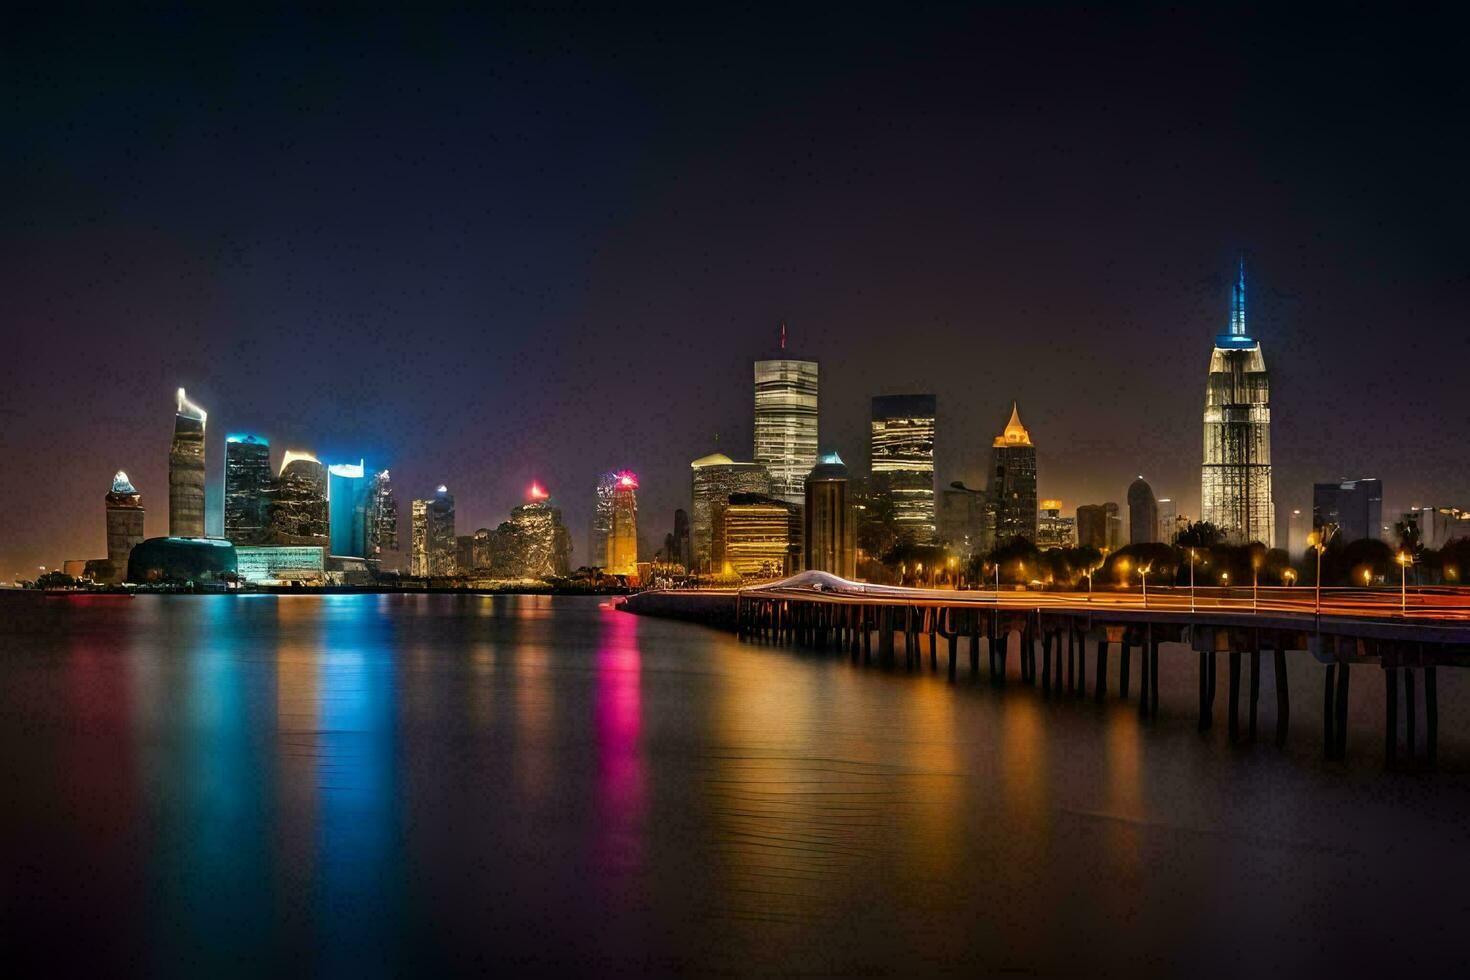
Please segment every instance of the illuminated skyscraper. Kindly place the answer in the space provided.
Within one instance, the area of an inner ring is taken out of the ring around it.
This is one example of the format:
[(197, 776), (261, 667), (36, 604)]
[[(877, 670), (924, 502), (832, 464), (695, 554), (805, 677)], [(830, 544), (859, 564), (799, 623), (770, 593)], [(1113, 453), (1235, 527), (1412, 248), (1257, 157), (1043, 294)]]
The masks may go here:
[(775, 496), (738, 493), (731, 496), (726, 506), (716, 513), (716, 550), (724, 556), (721, 571), (747, 578), (772, 578), (790, 575), (800, 568), (802, 540), (802, 508)]
[(390, 471), (385, 469), (376, 473), (373, 478), (369, 490), (367, 529), (367, 557), (380, 559), (384, 552), (396, 552), (398, 548), (398, 515), (396, 501), (390, 482)]
[(177, 390), (175, 426), (169, 460), (169, 533), (171, 537), (205, 537), (205, 431), (207, 412), (187, 399), (183, 387)]
[(949, 553), (961, 559), (967, 559), (983, 547), (986, 509), (986, 499), (984, 495), (960, 486), (942, 489), (938, 498), (937, 521), (939, 543), (943, 545)]
[(278, 476), (265, 491), (268, 515), (267, 538), (271, 544), (328, 547), (330, 543), (330, 531), (328, 493), (328, 477), (326, 467), (311, 453), (287, 449)]
[(106, 526), (107, 558), (110, 568), (105, 577), (107, 582), (122, 582), (127, 570), (129, 555), (133, 547), (144, 540), (145, 511), (141, 503), (141, 496), (131, 483), (125, 471), (118, 471), (115, 475), (109, 492), (106, 497)]
[(1128, 492), (1129, 518), (1129, 544), (1153, 543), (1158, 540), (1158, 504), (1151, 487), (1140, 475), (1130, 486)]
[(258, 545), (264, 541), (267, 518), (267, 490), (271, 481), (269, 444), (264, 437), (243, 433), (234, 433), (227, 436), (224, 478), (224, 536), (236, 545)]
[(775, 358), (756, 361), (754, 365), (754, 460), (764, 465), (771, 476), (772, 493), (794, 503), (804, 500), (804, 479), (816, 462), (818, 439), (818, 362), (787, 357), (785, 351), (785, 327), (783, 323), (780, 355)]
[(1243, 542), (1262, 542), (1269, 547), (1275, 544), (1270, 447), (1269, 381), (1259, 343), (1248, 336), (1246, 326), (1245, 290), (1243, 260), (1233, 294), (1229, 332), (1217, 336), (1210, 363), (1204, 412), (1204, 460), (1202, 470), (1202, 519), (1223, 530), (1230, 539)]
[(731, 494), (738, 493), (770, 494), (771, 478), (764, 465), (752, 462), (736, 462), (719, 452), (692, 461), (691, 466), (691, 541), (694, 571), (708, 573), (719, 570), (720, 556), (715, 553), (714, 527), (716, 511), (726, 505)]
[(600, 475), (596, 488), (596, 504), (589, 532), (589, 551), (587, 563), (588, 567), (607, 569), (609, 564), (608, 555), (608, 543), (612, 530), (613, 496), (618, 474), (614, 472), (608, 472)]
[(1019, 418), (1018, 407), (1014, 402), (1012, 414), (1002, 433), (994, 439), (989, 493), (994, 511), (994, 544), (1001, 547), (1018, 536), (1034, 543), (1037, 532), (1036, 449)]
[(429, 574), (428, 545), (428, 524), (427, 517), (428, 501), (414, 498), (411, 502), (410, 576), (425, 577)]
[(624, 470), (616, 475), (612, 497), (612, 521), (607, 546), (608, 557), (607, 572), (613, 575), (628, 576), (637, 575), (638, 550), (637, 545), (637, 515), (636, 492), (638, 485), (636, 476), (630, 471)]
[(937, 398), (930, 394), (875, 396), (871, 404), (870, 441), (871, 494), (882, 501), (883, 511), (891, 514), (893, 530), (899, 537), (912, 542), (927, 543), (935, 540), (937, 529), (935, 505), (934, 468)]
[(849, 495), (849, 472), (837, 452), (823, 454), (806, 479), (803, 515), (804, 534), (803, 539), (804, 563), (806, 569), (824, 571), (850, 579), (854, 577), (856, 560), (854, 513)]
[(330, 553), (336, 556), (368, 557), (368, 518), (370, 490), (363, 460), (356, 464), (335, 464), (328, 467), (328, 492), (330, 523)]
[(1291, 561), (1302, 561), (1308, 547), (1308, 536), (1310, 532), (1310, 518), (1304, 514), (1300, 508), (1292, 510), (1289, 516), (1287, 548)]
[(534, 482), (528, 492), (528, 501), (512, 509), (510, 520), (499, 525), (495, 532), (491, 552), (493, 577), (504, 579), (544, 579), (568, 575), (569, 570), (571, 545), (570, 535), (563, 524), (560, 510), (552, 504), (548, 492)]
[(457, 571), (454, 499), (445, 486), (439, 485), (432, 500), (412, 500), (412, 533), (410, 563), (410, 574), (419, 577), (453, 576)]

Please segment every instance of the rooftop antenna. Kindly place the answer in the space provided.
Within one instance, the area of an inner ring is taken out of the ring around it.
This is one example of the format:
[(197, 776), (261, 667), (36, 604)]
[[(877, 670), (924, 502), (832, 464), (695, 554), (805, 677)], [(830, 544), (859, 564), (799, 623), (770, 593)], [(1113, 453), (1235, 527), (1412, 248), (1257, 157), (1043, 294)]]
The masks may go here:
[(780, 337), (779, 344), (782, 351), (786, 350), (787, 328), (784, 319), (780, 325)]
[(1239, 257), (1238, 276), (1233, 292), (1233, 299), (1230, 326), (1230, 335), (1243, 337), (1247, 335), (1246, 326), (1245, 291), (1244, 260), (1243, 254)]

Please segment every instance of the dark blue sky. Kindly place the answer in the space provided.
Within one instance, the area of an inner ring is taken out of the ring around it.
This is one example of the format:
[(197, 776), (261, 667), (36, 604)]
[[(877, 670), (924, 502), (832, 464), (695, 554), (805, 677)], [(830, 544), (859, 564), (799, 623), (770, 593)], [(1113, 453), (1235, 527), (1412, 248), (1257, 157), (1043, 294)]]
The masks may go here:
[(594, 6), (493, 14), (11, 13), (4, 30), (0, 256), (7, 369), (0, 393), (6, 507), (0, 510), (0, 573), (104, 553), (102, 500), (114, 469), (126, 468), (145, 497), (149, 534), (165, 534), (173, 389), (182, 383), (210, 412), (210, 475), (217, 485), (226, 431), (258, 430), (274, 443), (392, 467), (403, 503), (445, 481), (458, 498), (461, 531), (498, 523), (536, 477), (566, 510), (580, 561), (596, 473), (624, 465), (641, 473), (641, 522), (655, 542), (687, 499), (687, 462), (719, 445), (737, 458), (750, 454), (751, 363), (787, 320), (795, 347), (822, 360), (822, 442), (862, 469), (870, 395), (933, 390), (940, 400), (939, 478), (976, 481), (1014, 397), (1040, 449), (1041, 493), (1075, 504), (1118, 499), (1137, 472), (1197, 513), (1203, 385), (1211, 338), (1225, 326), (1234, 255), (1248, 254), (1254, 331), (1272, 371), (1277, 504), (1308, 506), (1313, 479), (1381, 475), (1389, 511), (1417, 502), (1467, 505), (1467, 126), (1464, 26), (1432, 13), (1127, 12), (1088, 8), (1006, 12), (957, 7), (675, 9), (659, 15)]

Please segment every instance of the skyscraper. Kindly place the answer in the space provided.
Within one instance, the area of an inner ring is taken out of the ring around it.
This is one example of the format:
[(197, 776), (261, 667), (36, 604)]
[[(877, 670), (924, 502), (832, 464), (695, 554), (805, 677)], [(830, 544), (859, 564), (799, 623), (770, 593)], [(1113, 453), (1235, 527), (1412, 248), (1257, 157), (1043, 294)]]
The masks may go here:
[(870, 441), (871, 494), (883, 501), (883, 512), (890, 514), (894, 532), (901, 538), (918, 544), (935, 541), (937, 529), (935, 506), (934, 459), (937, 407), (937, 397), (931, 394), (876, 396), (871, 401)]
[(952, 486), (941, 491), (938, 499), (937, 522), (939, 542), (958, 558), (967, 559), (982, 548), (986, 510), (984, 495), (965, 488)]
[(672, 538), (667, 560), (675, 564), (683, 566), (686, 570), (690, 568), (692, 563), (692, 551), (691, 532), (688, 512), (681, 508), (676, 508), (674, 516)]
[(994, 439), (989, 493), (995, 512), (995, 531), (993, 540), (998, 548), (1018, 536), (1034, 543), (1037, 534), (1036, 449), (1019, 418), (1018, 407), (1014, 401), (1012, 415), (1002, 433)]
[(205, 519), (205, 430), (207, 414), (203, 409), (187, 400), (184, 388), (178, 388), (176, 396), (176, 419), (169, 460), (169, 533), (171, 537), (202, 537), (206, 536)]
[(331, 554), (338, 556), (368, 557), (368, 519), (370, 490), (363, 460), (356, 464), (334, 464), (328, 467), (328, 492)]
[(804, 499), (804, 480), (816, 461), (818, 440), (818, 362), (787, 357), (785, 346), (785, 324), (781, 327), (781, 344), (778, 356), (754, 362), (754, 461), (765, 466), (771, 477), (772, 493), (794, 503)]
[(437, 577), (454, 575), (457, 571), (454, 499), (445, 486), (440, 484), (431, 500), (412, 500), (412, 532), (410, 562), (410, 574), (419, 577)]
[(768, 578), (790, 575), (800, 567), (802, 534), (801, 507), (771, 495), (738, 493), (732, 494), (726, 506), (716, 513), (716, 549), (723, 557), (721, 571), (733, 573), (745, 578)]
[(504, 579), (543, 579), (568, 575), (571, 552), (571, 536), (563, 524), (560, 510), (552, 504), (549, 493), (537, 483), (533, 483), (528, 492), (527, 502), (512, 509), (509, 521), (504, 522), (496, 529), (491, 554), (491, 570), (494, 577)]
[(330, 543), (330, 531), (328, 493), (328, 477), (326, 468), (312, 453), (287, 449), (279, 473), (266, 490), (268, 521), (266, 535), (271, 544), (328, 547)]
[(394, 552), (398, 550), (398, 515), (396, 501), (390, 482), (390, 471), (385, 469), (376, 473), (373, 478), (369, 490), (367, 529), (367, 557), (380, 559), (384, 552)]
[(608, 557), (607, 572), (613, 575), (628, 576), (637, 575), (638, 550), (637, 543), (637, 515), (636, 492), (638, 485), (636, 475), (625, 469), (616, 475), (612, 497), (612, 522), (607, 545)]
[(599, 477), (596, 489), (596, 500), (594, 513), (589, 532), (589, 551), (587, 563), (589, 567), (607, 569), (609, 564), (608, 555), (608, 543), (612, 530), (613, 496), (617, 481), (618, 474), (614, 472), (606, 472)]
[(141, 496), (131, 483), (125, 471), (118, 471), (113, 478), (111, 490), (106, 496), (106, 530), (107, 558), (110, 569), (106, 575), (106, 582), (122, 582), (127, 570), (129, 555), (133, 547), (144, 540), (145, 511), (141, 503)]
[(691, 464), (691, 538), (693, 570), (700, 573), (719, 572), (719, 557), (715, 553), (715, 537), (713, 533), (716, 511), (726, 505), (731, 494), (738, 493), (770, 494), (771, 490), (771, 477), (763, 464), (752, 462), (736, 462), (719, 452), (694, 460)]
[(426, 577), (429, 573), (428, 544), (428, 500), (414, 499), (411, 503), (410, 575), (414, 577)]
[(1379, 540), (1382, 528), (1382, 507), (1383, 493), (1381, 480), (1373, 478), (1314, 484), (1312, 524), (1314, 530), (1328, 524), (1338, 525), (1338, 539), (1345, 543), (1366, 539)]
[(1129, 519), (1129, 544), (1153, 543), (1158, 540), (1158, 504), (1151, 487), (1140, 475), (1130, 486), (1128, 491)]
[(1167, 544), (1173, 544), (1176, 533), (1177, 510), (1173, 498), (1159, 498), (1157, 502), (1158, 512), (1158, 541)]
[(1232, 541), (1265, 543), (1269, 548), (1275, 544), (1270, 447), (1269, 381), (1259, 343), (1247, 335), (1243, 259), (1233, 294), (1228, 332), (1217, 336), (1210, 363), (1204, 412), (1204, 460), (1202, 470), (1202, 519), (1220, 528)]
[(264, 541), (267, 518), (266, 508), (267, 500), (266, 491), (271, 481), (269, 444), (264, 437), (246, 433), (232, 433), (227, 436), (224, 478), (224, 536), (236, 545), (258, 545)]
[(856, 575), (855, 522), (849, 491), (848, 470), (836, 451), (821, 455), (806, 480), (803, 514), (803, 541), (804, 563), (806, 569), (823, 571), (851, 579)]
[(1120, 529), (1121, 521), (1118, 505), (1112, 501), (1103, 504), (1083, 505), (1078, 508), (1076, 514), (1076, 525), (1078, 546), (1110, 551), (1116, 550), (1120, 542)]
[(1309, 523), (1310, 517), (1298, 508), (1292, 510), (1289, 516), (1287, 546), (1289, 557), (1294, 561), (1302, 561), (1308, 547)]

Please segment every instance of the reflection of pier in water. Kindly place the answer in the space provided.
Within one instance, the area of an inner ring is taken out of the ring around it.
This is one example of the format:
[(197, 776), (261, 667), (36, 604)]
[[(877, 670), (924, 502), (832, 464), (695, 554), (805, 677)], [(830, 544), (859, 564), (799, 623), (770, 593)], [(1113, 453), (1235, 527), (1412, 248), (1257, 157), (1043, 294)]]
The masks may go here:
[[(1088, 648), (1093, 647), (1091, 696), (1100, 702), (1108, 696), (1110, 652), (1117, 646), (1119, 696), (1130, 697), (1135, 648), (1138, 652), (1138, 712), (1142, 718), (1158, 713), (1160, 644), (1179, 642), (1197, 654), (1199, 675), (1198, 724), (1203, 731), (1214, 723), (1217, 654), (1228, 656), (1226, 719), (1231, 741), (1257, 736), (1263, 654), (1269, 654), (1276, 693), (1275, 741), (1284, 745), (1290, 719), (1287, 654), (1305, 652), (1323, 665), (1324, 751), (1328, 757), (1342, 757), (1346, 748), (1348, 698), (1352, 666), (1379, 666), (1385, 678), (1385, 756), (1395, 763), (1400, 743), (1399, 706), (1402, 699), (1404, 744), (1412, 757), (1418, 744), (1418, 671), (1422, 671), (1424, 748), (1428, 761), (1435, 760), (1438, 738), (1437, 668), (1470, 666), (1470, 590), (1323, 590), (1320, 598), (1306, 588), (1160, 590), (1094, 594), (929, 590), (859, 584), (816, 571), (737, 592), (649, 592), (630, 597), (622, 607), (631, 612), (690, 619), (732, 627), (743, 640), (841, 650), (857, 662), (922, 669), (938, 670), (942, 640), (950, 679), (956, 678), (962, 644), (972, 678), (980, 675), (980, 651), (985, 649), (991, 682), (1005, 683), (1011, 634), (1018, 636), (1019, 679), (1050, 696), (1085, 696), (1088, 691)], [(1242, 734), (1240, 701), (1245, 694), (1246, 718)]]

